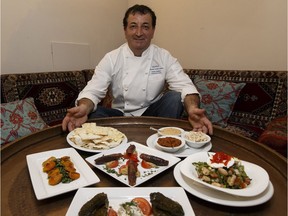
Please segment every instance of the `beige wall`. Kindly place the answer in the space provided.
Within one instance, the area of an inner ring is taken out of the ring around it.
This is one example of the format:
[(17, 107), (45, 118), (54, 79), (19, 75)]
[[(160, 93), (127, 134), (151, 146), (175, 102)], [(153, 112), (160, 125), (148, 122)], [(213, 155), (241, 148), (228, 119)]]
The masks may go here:
[(125, 41), (123, 36), (122, 21), (123, 15), (128, 6), (138, 3), (150, 5), (158, 17), (157, 28), (154, 43), (169, 50), (180, 61), (184, 68), (217, 69), (279, 70), (287, 70), (287, 0), (178, 0), (59, 0), (1, 0), (1, 73), (14, 73), (82, 69), (86, 67), (94, 68), (105, 53), (117, 47)]
[(129, 5), (137, 4), (145, 4), (151, 6), (156, 13), (158, 20), (158, 24), (154, 40), (155, 43), (169, 50), (181, 62), (183, 67), (187, 68), (210, 69), (229, 69), (272, 70), (287, 70), (287, 0), (179, 0), (129, 0)]
[(122, 22), (123, 12), (127, 7), (127, 0), (23, 0), (1, 0), (1, 13), (2, 23), (1, 30), (2, 46), (1, 73), (12, 73), (67, 70), (79, 69), (83, 69), (83, 67), (94, 68), (105, 53), (118, 46), (126, 40), (123, 35)]

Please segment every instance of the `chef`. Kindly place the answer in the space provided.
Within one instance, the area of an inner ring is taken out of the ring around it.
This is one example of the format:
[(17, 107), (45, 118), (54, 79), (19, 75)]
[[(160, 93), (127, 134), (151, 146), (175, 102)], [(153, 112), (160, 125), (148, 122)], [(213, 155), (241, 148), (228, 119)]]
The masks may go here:
[[(200, 96), (196, 88), (177, 60), (166, 50), (150, 43), (155, 33), (156, 21), (156, 15), (150, 8), (144, 5), (134, 5), (127, 10), (123, 19), (123, 23), (124, 31), (127, 42), (118, 48), (106, 54), (96, 67), (93, 77), (87, 84), (87, 86), (80, 92), (76, 102), (76, 106), (67, 110), (67, 113), (62, 123), (62, 127), (64, 131), (68, 129), (70, 131), (80, 126), (90, 118), (117, 116), (153, 116), (173, 118), (180, 118), (185, 108), (188, 115), (188, 119), (195, 131), (200, 131), (211, 134), (213, 133), (212, 123), (208, 119), (205, 114), (205, 110), (199, 108)], [(111, 88), (112, 98), (112, 107), (110, 108), (97, 105), (105, 96), (109, 88)], [(167, 82), (168, 90), (165, 88)]]

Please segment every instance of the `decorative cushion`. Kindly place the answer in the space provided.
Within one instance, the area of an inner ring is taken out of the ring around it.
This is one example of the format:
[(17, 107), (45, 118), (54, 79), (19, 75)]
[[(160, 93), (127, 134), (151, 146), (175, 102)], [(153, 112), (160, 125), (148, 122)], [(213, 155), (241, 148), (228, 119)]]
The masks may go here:
[(85, 86), (86, 82), (84, 73), (80, 71), (63, 71), (59, 72), (47, 72), (37, 73), (15, 74), (5, 74), (1, 75), (1, 103), (5, 103), (23, 99), (29, 97), (33, 97), (38, 111), (44, 121), (50, 126), (61, 123), (66, 114), (67, 109), (75, 106), (75, 101), (79, 93)]
[(212, 123), (223, 127), (227, 127), (227, 122), (232, 112), (235, 103), (240, 92), (245, 85), (245, 83), (237, 83), (221, 81), (211, 80), (207, 80), (196, 76), (194, 79), (194, 83), (198, 90), (201, 95), (201, 103), (200, 107), (206, 110), (207, 115), (209, 119), (210, 119)]
[(280, 117), (275, 119), (270, 122), (265, 130), (261, 135), (258, 140), (259, 142), (263, 143), (272, 148), (287, 158), (287, 116), (283, 116), (285, 117)]
[(193, 81), (195, 76), (199, 76), (202, 78), (212, 80), (218, 80), (237, 83), (247, 83), (241, 91), (237, 99), (232, 112), (227, 122), (229, 126), (231, 125), (240, 128), (250, 134), (252, 139), (257, 140), (268, 124), (274, 118), (286, 115), (287, 109), (287, 71), (264, 71), (218, 70), (209, 70), (183, 69)]
[(23, 136), (25, 136), (42, 129), (48, 126), (46, 124), (42, 119), (38, 112), (34, 103), (34, 98), (27, 98), (23, 100), (13, 101), (15, 102), (5, 103), (1, 104), (1, 144), (5, 144)]

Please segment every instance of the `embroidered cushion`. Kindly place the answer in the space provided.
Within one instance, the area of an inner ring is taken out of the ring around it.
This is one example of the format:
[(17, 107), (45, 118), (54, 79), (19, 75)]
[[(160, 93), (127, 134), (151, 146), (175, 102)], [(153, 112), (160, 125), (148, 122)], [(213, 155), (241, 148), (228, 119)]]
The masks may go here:
[(223, 127), (227, 127), (227, 122), (232, 112), (235, 103), (240, 92), (245, 85), (245, 83), (237, 83), (221, 81), (204, 79), (196, 76), (194, 80), (194, 83), (198, 90), (201, 95), (201, 103), (200, 107), (205, 109), (208, 117), (212, 122), (212, 123)]
[(25, 98), (27, 99), (6, 103), (2, 103), (1, 106), (1, 144), (5, 144), (23, 136), (25, 136), (42, 129), (48, 126), (46, 124), (42, 119), (39, 114), (35, 106), (33, 98)]

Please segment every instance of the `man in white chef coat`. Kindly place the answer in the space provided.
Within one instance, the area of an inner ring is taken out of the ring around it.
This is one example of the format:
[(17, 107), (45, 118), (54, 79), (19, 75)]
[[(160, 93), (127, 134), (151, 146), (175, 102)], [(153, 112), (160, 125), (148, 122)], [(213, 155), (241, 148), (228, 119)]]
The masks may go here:
[[(188, 119), (195, 131), (202, 131), (206, 133), (213, 134), (213, 129), (211, 123), (205, 114), (205, 110), (199, 108), (200, 98), (197, 90), (189, 77), (183, 70), (177, 59), (172, 56), (168, 51), (150, 43), (155, 33), (156, 19), (155, 13), (149, 7), (142, 5), (134, 5), (126, 11), (123, 21), (124, 31), (127, 42), (118, 48), (106, 54), (96, 67), (94, 75), (85, 88), (80, 92), (76, 102), (76, 106), (67, 110), (67, 114), (62, 123), (62, 127), (64, 131), (68, 129), (70, 131), (80, 126), (90, 118), (117, 116), (152, 116), (176, 118), (180, 118), (184, 108), (189, 116)], [(113, 98), (111, 109), (97, 105), (105, 96), (110, 85)], [(169, 91), (163, 92), (165, 83), (168, 83)]]

